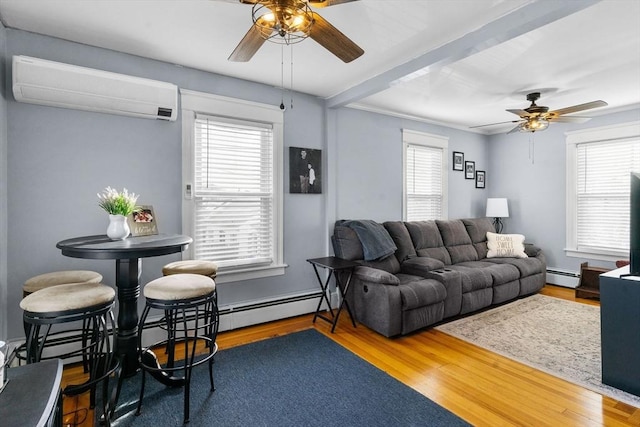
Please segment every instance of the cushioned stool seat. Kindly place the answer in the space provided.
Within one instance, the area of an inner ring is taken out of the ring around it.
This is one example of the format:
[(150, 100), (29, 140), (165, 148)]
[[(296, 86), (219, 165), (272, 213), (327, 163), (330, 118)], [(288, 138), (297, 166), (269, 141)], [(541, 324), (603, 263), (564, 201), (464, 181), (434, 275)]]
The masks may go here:
[(25, 311), (35, 314), (39, 314), (45, 317), (59, 317), (50, 313), (68, 312), (72, 313), (81, 310), (113, 302), (115, 298), (115, 290), (108, 286), (98, 283), (74, 283), (70, 284), (64, 284), (42, 289), (27, 296), (20, 303), (20, 307)]
[[(189, 422), (189, 399), (191, 372), (193, 367), (208, 362), (211, 391), (214, 391), (213, 374), (213, 358), (217, 350), (216, 338), (218, 329), (219, 317), (215, 296), (216, 288), (214, 280), (206, 275), (196, 274), (171, 274), (151, 281), (142, 289), (146, 302), (139, 324), (139, 330), (143, 332), (145, 323), (151, 309), (163, 310), (167, 333), (167, 338), (146, 347), (142, 345), (142, 333), (139, 334), (138, 342), (140, 363), (143, 374), (137, 414), (141, 412), (147, 372), (164, 384), (170, 386), (184, 386), (184, 423)], [(161, 366), (154, 352), (163, 350), (167, 353), (167, 363)], [(196, 349), (197, 343), (204, 343), (203, 352), (197, 354)], [(176, 351), (184, 350), (182, 360), (176, 359)]]
[(210, 277), (215, 280), (218, 268), (217, 264), (211, 261), (201, 260), (184, 260), (170, 263), (165, 265), (162, 270), (164, 276), (175, 274), (196, 274)]
[(113, 412), (118, 393), (115, 388), (109, 398), (109, 377), (114, 374), (118, 377), (118, 390), (120, 365), (114, 354), (112, 346), (112, 335), (116, 328), (115, 321), (112, 310), (115, 300), (115, 289), (99, 283), (77, 283), (75, 284), (64, 284), (41, 289), (27, 296), (19, 303), (23, 311), (23, 319), (29, 330), (25, 347), (27, 363), (35, 363), (43, 359), (43, 351), (53, 325), (79, 321), (83, 321), (82, 348), (63, 354), (52, 355), (48, 353), (47, 358), (76, 356), (82, 354), (88, 368), (89, 378), (83, 384), (66, 386), (63, 395), (72, 396), (91, 391), (90, 406), (94, 407), (96, 386), (99, 382), (103, 382), (103, 417), (107, 424)]
[(59, 271), (47, 273), (32, 277), (25, 281), (23, 285), (23, 297), (42, 289), (63, 284), (90, 283), (100, 283), (103, 277), (98, 272), (83, 270), (69, 270), (67, 271)]

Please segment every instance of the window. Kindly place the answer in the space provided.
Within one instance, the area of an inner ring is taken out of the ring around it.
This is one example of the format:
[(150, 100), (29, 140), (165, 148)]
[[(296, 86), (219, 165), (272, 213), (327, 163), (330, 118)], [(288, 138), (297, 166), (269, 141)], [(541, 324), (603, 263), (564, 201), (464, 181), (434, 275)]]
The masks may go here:
[(217, 263), (219, 268), (217, 281), (222, 282), (283, 274), (282, 227), (282, 112), (275, 107), (182, 90), (183, 122), (183, 171), (184, 177), (183, 228), (194, 240), (187, 253), (191, 258), (211, 260)]
[(622, 257), (628, 257), (629, 245), (630, 181), (630, 172), (640, 172), (640, 122), (567, 133), (567, 194), (568, 198), (567, 213), (567, 255), (572, 256), (614, 261)]
[(442, 219), (447, 219), (447, 155), (448, 139), (444, 137), (411, 131), (403, 130), (404, 169), (403, 218), (407, 221)]

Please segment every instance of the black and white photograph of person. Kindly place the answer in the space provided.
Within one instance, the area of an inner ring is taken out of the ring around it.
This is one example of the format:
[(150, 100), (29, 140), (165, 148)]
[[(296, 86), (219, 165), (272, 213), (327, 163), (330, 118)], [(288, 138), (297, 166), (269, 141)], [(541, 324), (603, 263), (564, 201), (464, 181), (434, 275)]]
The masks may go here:
[(322, 150), (294, 147), (290, 147), (289, 151), (290, 181), (290, 193), (317, 194), (322, 193), (321, 174), (322, 169), (321, 164), (322, 154)]

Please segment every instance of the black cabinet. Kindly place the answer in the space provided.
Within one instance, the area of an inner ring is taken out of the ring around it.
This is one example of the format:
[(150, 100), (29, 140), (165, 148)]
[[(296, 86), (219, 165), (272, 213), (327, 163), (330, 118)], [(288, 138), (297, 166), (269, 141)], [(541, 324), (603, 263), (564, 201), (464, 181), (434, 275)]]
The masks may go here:
[(602, 382), (606, 384), (627, 392), (640, 396), (640, 277), (623, 277), (629, 270), (628, 266), (600, 275), (601, 334), (602, 372)]
[(4, 426), (61, 426), (60, 406), (61, 402), (60, 393), (63, 365), (61, 359), (54, 359), (7, 369), (8, 382), (0, 395), (0, 424)]

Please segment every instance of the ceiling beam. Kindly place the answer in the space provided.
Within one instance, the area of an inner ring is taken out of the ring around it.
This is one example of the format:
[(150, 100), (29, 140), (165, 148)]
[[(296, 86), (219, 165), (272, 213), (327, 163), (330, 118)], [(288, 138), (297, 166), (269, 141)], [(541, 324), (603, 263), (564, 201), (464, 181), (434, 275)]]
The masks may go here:
[(369, 96), (389, 88), (395, 81), (424, 68), (437, 64), (441, 66), (457, 61), (556, 21), (578, 12), (597, 3), (602, 0), (582, 0), (580, 1), (536, 1), (528, 4), (474, 31), (374, 77), (370, 78), (347, 90), (326, 99), (324, 104), (329, 108), (338, 108), (358, 101)]

